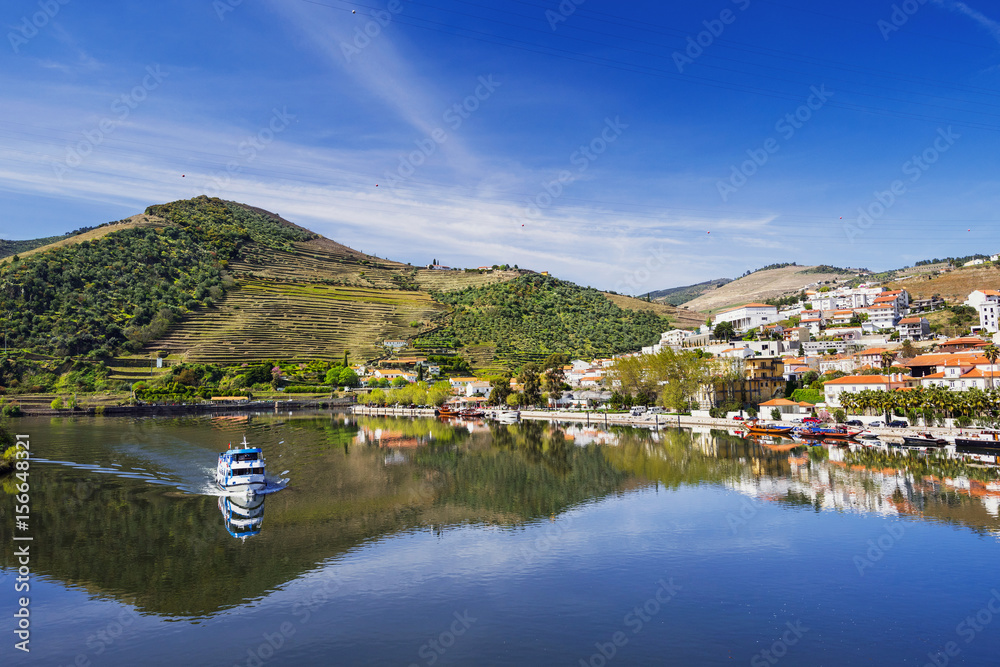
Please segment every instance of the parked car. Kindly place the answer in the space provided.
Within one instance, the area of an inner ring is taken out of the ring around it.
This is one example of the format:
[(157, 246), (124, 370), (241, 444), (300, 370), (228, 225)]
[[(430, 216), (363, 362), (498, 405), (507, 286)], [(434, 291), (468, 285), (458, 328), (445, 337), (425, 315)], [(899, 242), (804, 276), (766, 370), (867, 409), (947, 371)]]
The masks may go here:
[(744, 418), (741, 416), (737, 415), (733, 417), (732, 420), (737, 421), (744, 421)]
[(864, 426), (863, 422), (860, 420), (855, 419), (853, 420), (849, 420), (845, 422), (846, 425), (851, 426), (855, 426), (860, 427)]
[(870, 427), (883, 427), (884, 423), (881, 421), (876, 420), (876, 421), (871, 422), (867, 425)]
[(907, 428), (909, 423), (905, 420), (895, 420), (889, 423), (889, 427), (896, 428)]
[(819, 419), (815, 417), (806, 417), (802, 419), (802, 423), (805, 423), (818, 424), (823, 422)]

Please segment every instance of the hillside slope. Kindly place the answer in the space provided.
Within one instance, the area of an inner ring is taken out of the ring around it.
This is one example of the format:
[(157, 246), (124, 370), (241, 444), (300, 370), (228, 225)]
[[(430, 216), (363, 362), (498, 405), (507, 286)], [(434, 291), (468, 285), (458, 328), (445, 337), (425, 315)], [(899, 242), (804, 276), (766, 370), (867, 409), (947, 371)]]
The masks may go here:
[(702, 295), (726, 284), (733, 281), (729, 278), (719, 278), (691, 285), (677, 287), (654, 291), (644, 295), (657, 302), (678, 306), (686, 303)]
[(904, 280), (899, 280), (884, 284), (890, 289), (905, 289), (910, 293), (911, 298), (920, 299), (938, 295), (950, 303), (965, 301), (970, 292), (979, 289), (1000, 289), (1000, 269), (990, 266), (960, 267), (952, 271), (935, 275), (928, 274), (915, 276)]
[[(11, 347), (57, 358), (72, 356), (110, 357), (128, 351), (143, 359), (165, 353), (175, 360), (229, 365), (274, 360), (335, 360), (347, 352), (353, 360), (384, 357), (383, 340), (410, 340), (434, 331), (430, 346), (448, 355), (453, 340), (472, 344), (460, 350), (479, 366), (509, 368), (544, 352), (567, 351), (588, 357), (633, 350), (652, 341), (672, 323), (665, 318), (683, 319), (677, 308), (604, 293), (523, 271), (432, 270), (366, 255), (263, 210), (233, 202), (202, 197), (149, 207), (143, 215), (85, 231), (0, 264), (0, 308)], [(474, 293), (504, 295), (508, 290), (488, 288), (513, 281), (525, 289), (514, 299), (531, 298), (516, 307), (525, 309), (517, 321), (486, 316), (469, 330), (480, 308), (461, 301)], [(117, 359), (115, 377), (129, 379), (125, 369), (135, 359)], [(460, 335), (446, 333), (454, 325)]]
[(477, 350), (473, 357), (479, 367), (498, 368), (514, 368), (530, 361), (540, 361), (551, 353), (560, 352), (586, 359), (634, 351), (658, 340), (661, 333), (670, 327), (669, 320), (650, 309), (634, 310), (622, 309), (597, 290), (582, 287), (547, 276), (532, 274), (505, 283), (444, 293), (434, 292), (435, 299), (454, 307), (455, 311), (446, 328), (417, 340), (418, 345), (438, 347), (446, 340), (451, 348), (470, 347)]
[(783, 296), (800, 291), (810, 285), (822, 281), (843, 279), (852, 274), (827, 272), (815, 273), (808, 272), (817, 267), (799, 266), (789, 266), (780, 268), (758, 271), (726, 284), (684, 304), (690, 311), (711, 312), (751, 302), (756, 302)]

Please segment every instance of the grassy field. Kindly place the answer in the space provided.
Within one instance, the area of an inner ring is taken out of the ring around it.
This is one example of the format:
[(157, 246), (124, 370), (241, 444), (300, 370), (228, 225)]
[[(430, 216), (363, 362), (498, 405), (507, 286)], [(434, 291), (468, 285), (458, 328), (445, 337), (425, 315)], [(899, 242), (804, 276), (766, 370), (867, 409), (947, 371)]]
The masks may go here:
[(704, 324), (705, 318), (703, 314), (689, 310), (685, 307), (679, 307), (664, 303), (646, 301), (628, 296), (605, 293), (606, 297), (621, 308), (636, 311), (650, 311), (656, 314), (668, 317), (676, 328), (689, 329), (694, 329)]
[(884, 285), (890, 289), (906, 289), (914, 300), (938, 295), (950, 304), (960, 303), (966, 300), (971, 292), (978, 289), (1000, 289), (1000, 269), (992, 266), (974, 266), (965, 268), (958, 268), (950, 272), (936, 275), (919, 275), (909, 279), (895, 281)]

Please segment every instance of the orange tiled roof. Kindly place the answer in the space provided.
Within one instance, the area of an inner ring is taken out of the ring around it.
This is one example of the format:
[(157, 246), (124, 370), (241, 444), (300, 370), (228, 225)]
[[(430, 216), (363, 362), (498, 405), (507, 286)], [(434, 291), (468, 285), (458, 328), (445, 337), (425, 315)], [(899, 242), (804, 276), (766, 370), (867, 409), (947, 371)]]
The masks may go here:
[[(826, 381), (824, 385), (836, 384), (841, 385), (848, 385), (852, 384), (856, 385), (867, 384), (890, 384), (890, 380), (886, 376), (880, 375), (866, 375), (862, 376), (848, 376)], [(891, 382), (895, 383), (914, 380), (914, 378), (907, 376), (902, 376), (897, 380)]]

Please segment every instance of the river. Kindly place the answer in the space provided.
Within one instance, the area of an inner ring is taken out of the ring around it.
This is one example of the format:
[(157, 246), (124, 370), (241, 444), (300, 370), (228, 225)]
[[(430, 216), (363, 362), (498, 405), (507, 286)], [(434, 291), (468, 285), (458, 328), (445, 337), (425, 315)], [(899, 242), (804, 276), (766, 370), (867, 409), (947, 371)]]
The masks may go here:
[[(721, 430), (604, 428), (531, 422), (508, 426), (357, 416), (329, 412), (159, 418), (90, 417), (24, 418), (13, 422), (16, 431), (30, 436), (29, 517), (25, 531), (15, 527), (15, 478), (6, 478), (0, 515), (3, 665), (592, 665), (854, 665), (995, 664), (1000, 646), (1000, 517), (1000, 485), (963, 476), (920, 476), (878, 458), (853, 459), (841, 449), (777, 451)], [(217, 453), (244, 438), (265, 451), (269, 476), (289, 479), (285, 488), (261, 497), (250, 507), (228, 505), (211, 484)], [(30, 653), (15, 649), (20, 597), (28, 597)], [(19, 574), (15, 550), (27, 546), (30, 575)]]

